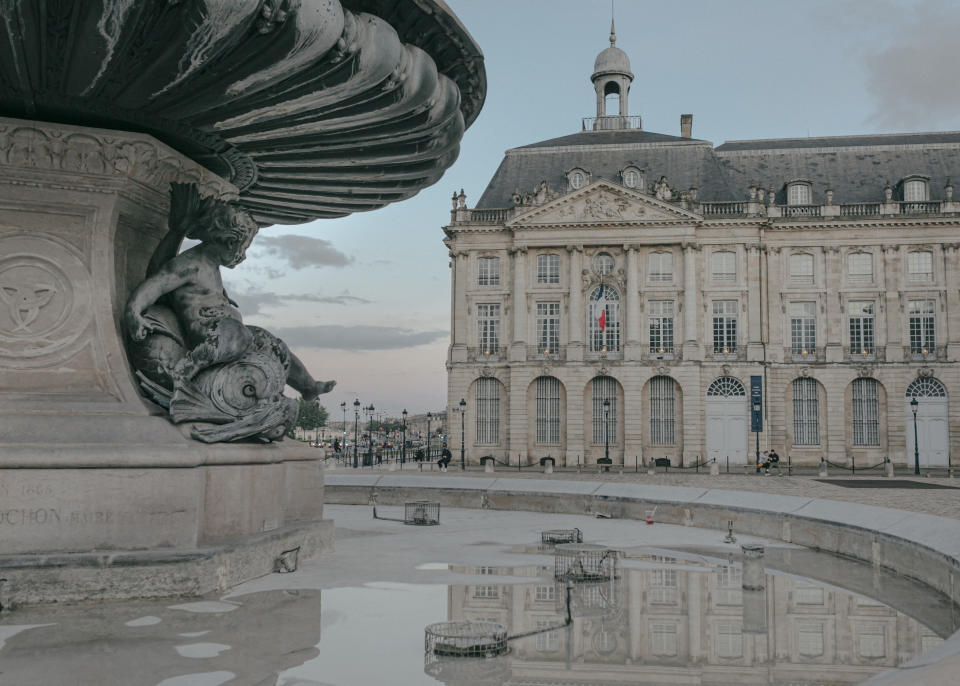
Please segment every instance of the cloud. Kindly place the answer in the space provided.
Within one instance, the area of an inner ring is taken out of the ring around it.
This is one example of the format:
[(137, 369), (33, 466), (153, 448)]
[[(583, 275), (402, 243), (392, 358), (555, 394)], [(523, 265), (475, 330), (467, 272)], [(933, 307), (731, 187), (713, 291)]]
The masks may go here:
[(368, 304), (372, 301), (363, 298), (351, 295), (347, 292), (337, 295), (325, 296), (314, 294), (283, 294), (250, 288), (243, 292), (228, 290), (229, 295), (237, 304), (244, 316), (251, 316), (262, 313), (263, 308), (282, 307), (294, 302), (304, 302), (339, 305)]
[(264, 250), (267, 255), (275, 256), (287, 262), (293, 269), (297, 270), (309, 267), (345, 267), (355, 260), (333, 247), (332, 243), (326, 240), (291, 234), (277, 236), (258, 236), (253, 247)]
[(337, 349), (350, 351), (369, 350), (388, 350), (414, 347), (429, 344), (449, 336), (449, 332), (440, 330), (418, 331), (396, 327), (365, 325), (346, 326), (340, 325), (317, 325), (313, 326), (291, 327), (278, 328), (273, 332), (291, 347), (303, 348)]
[(885, 46), (880, 50), (868, 53), (865, 61), (867, 90), (876, 100), (876, 110), (869, 120), (886, 129), (913, 130), (933, 130), (946, 126), (956, 128), (960, 109), (960, 90), (955, 87), (955, 71), (957, 59), (957, 36), (960, 31), (960, 7), (954, 3), (926, 2), (917, 6), (913, 12), (901, 12), (899, 29), (889, 40), (873, 42)]

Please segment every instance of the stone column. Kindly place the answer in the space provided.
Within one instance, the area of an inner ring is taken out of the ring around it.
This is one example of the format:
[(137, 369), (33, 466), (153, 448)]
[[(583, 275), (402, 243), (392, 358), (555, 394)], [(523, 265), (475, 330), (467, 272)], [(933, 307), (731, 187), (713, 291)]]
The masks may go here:
[(769, 345), (768, 350), (768, 360), (775, 362), (782, 362), (784, 358), (784, 321), (785, 317), (784, 306), (781, 291), (782, 276), (781, 263), (781, 247), (767, 247), (767, 324)]
[(884, 314), (886, 322), (885, 332), (886, 362), (901, 362), (904, 358), (904, 343), (902, 330), (899, 292), (902, 284), (900, 275), (902, 262), (899, 245), (883, 245), (882, 249), (883, 259), (883, 275), (884, 283), (880, 284), (881, 291), (884, 292)]
[(843, 320), (841, 310), (842, 300), (840, 294), (840, 288), (842, 277), (842, 268), (839, 248), (835, 246), (826, 246), (825, 252), (826, 309), (825, 353), (827, 362), (843, 362), (842, 331)]
[(698, 307), (697, 264), (697, 253), (700, 249), (698, 245), (687, 241), (682, 246), (684, 253), (684, 292), (683, 296), (684, 326), (683, 359), (688, 360), (697, 360), (702, 359), (703, 347), (698, 343), (697, 317)]
[(946, 344), (947, 360), (952, 361), (960, 361), (960, 243), (945, 243), (944, 252), (946, 299), (946, 313), (942, 320), (944, 332), (941, 338)]
[(626, 260), (626, 339), (624, 353), (624, 360), (641, 360), (642, 348), (640, 341), (640, 306), (639, 283), (637, 259), (637, 247), (633, 245), (624, 245)]
[(748, 311), (747, 325), (748, 331), (747, 360), (752, 361), (761, 361), (763, 357), (763, 350), (761, 316), (761, 300), (762, 296), (760, 274), (760, 250), (758, 245), (750, 245), (747, 250), (747, 289)]
[(526, 361), (527, 315), (526, 263), (527, 247), (517, 247), (509, 251), (513, 259), (514, 272), (512, 293), (513, 317), (512, 343), (509, 357), (511, 361)]
[(583, 311), (583, 291), (581, 274), (582, 266), (583, 245), (569, 245), (566, 247), (569, 258), (569, 317), (568, 322), (569, 342), (567, 348), (567, 360), (572, 361), (582, 361), (584, 354), (583, 334), (585, 327)]
[(467, 334), (469, 327), (466, 295), (468, 275), (468, 252), (464, 250), (456, 250), (454, 254), (454, 302), (453, 306), (454, 318), (452, 333), (452, 339), (451, 358), (452, 362), (467, 362)]

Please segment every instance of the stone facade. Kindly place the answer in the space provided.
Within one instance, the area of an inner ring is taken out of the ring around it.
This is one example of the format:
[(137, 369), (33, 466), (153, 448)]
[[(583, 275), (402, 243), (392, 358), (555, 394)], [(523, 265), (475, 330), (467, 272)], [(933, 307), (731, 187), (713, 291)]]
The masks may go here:
[[(750, 462), (759, 451), (773, 449), (796, 464), (817, 464), (822, 457), (844, 465), (873, 466), (888, 457), (896, 464), (915, 464), (912, 400), (916, 396), (919, 466), (946, 467), (960, 451), (959, 404), (949, 399), (960, 384), (960, 244), (956, 239), (960, 204), (954, 201), (950, 171), (960, 171), (960, 135), (922, 134), (733, 142), (718, 146), (691, 138), (691, 115), (683, 115), (681, 137), (641, 131), (638, 117), (624, 117), (618, 126), (604, 113), (603, 80), (595, 78), (599, 116), (584, 121), (584, 132), (510, 150), (475, 208), (468, 207), (463, 192), (455, 196), (446, 235), (452, 270), (451, 343), (448, 359), (448, 410), (467, 400), (466, 456), (475, 463), (486, 454), (521, 465), (549, 455), (562, 464), (592, 463), (605, 455), (629, 466), (662, 457), (686, 466), (709, 459), (733, 465)], [(596, 303), (602, 285), (606, 303), (601, 331)], [(759, 391), (759, 412), (752, 407), (751, 387)], [(621, 91), (618, 112), (625, 112), (626, 91)], [(762, 430), (752, 433), (755, 418), (762, 418)], [(630, 75), (628, 62), (617, 77)]]

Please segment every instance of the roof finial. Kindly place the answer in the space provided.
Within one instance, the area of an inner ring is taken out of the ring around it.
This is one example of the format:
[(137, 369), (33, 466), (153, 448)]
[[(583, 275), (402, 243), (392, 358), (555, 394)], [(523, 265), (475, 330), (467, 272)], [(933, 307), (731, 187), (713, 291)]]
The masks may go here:
[(609, 38), (611, 47), (615, 46), (616, 36), (615, 32), (614, 19), (614, 0), (611, 0), (611, 30)]

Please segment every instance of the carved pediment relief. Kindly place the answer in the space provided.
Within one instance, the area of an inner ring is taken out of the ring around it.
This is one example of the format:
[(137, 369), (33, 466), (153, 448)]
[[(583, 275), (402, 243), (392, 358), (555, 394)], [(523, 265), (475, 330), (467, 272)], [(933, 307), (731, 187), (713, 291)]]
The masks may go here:
[(623, 188), (605, 181), (598, 181), (515, 217), (507, 226), (512, 227), (573, 224), (626, 224), (700, 221), (698, 216), (672, 204), (638, 191)]

